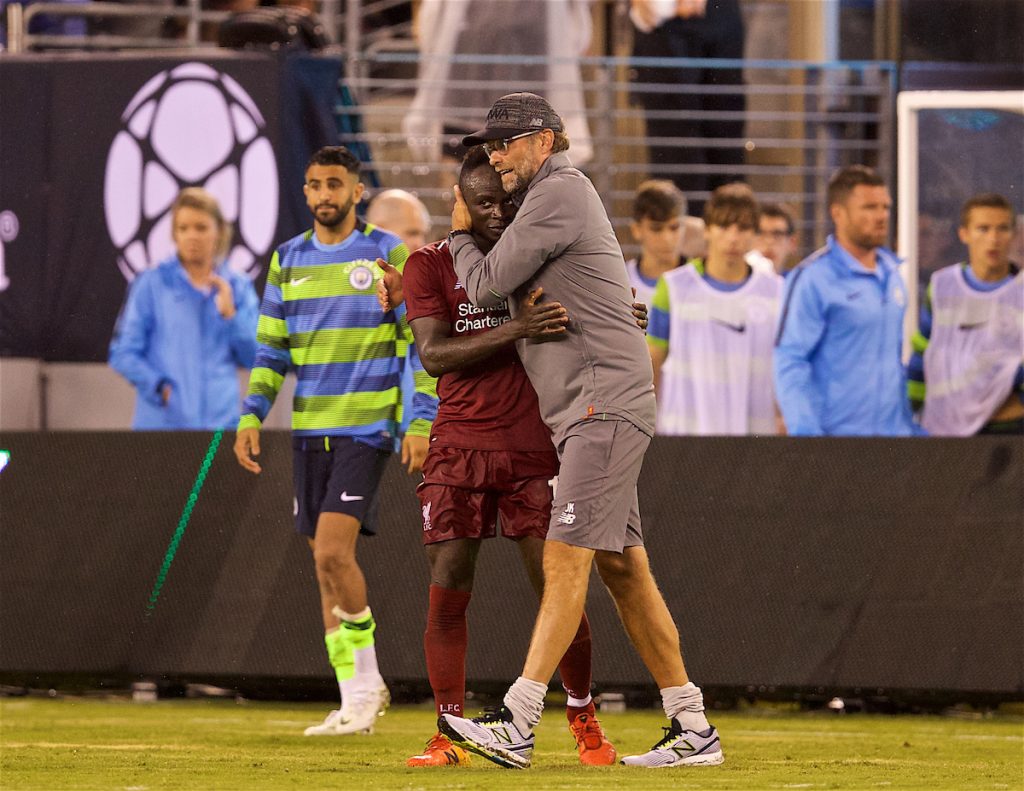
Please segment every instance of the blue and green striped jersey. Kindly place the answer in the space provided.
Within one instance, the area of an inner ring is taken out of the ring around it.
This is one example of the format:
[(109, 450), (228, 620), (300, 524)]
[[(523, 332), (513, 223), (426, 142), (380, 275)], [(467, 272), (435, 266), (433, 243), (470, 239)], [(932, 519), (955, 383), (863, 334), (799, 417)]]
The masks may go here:
[(412, 365), (416, 392), (412, 402), (412, 418), (406, 433), (426, 437), (438, 406), (434, 379), (424, 371), (417, 355), (408, 353), (411, 337), (402, 307), (384, 314), (377, 303), (376, 285), (383, 272), (374, 262), (379, 257), (402, 270), (409, 252), (396, 236), (359, 220), (352, 234), (336, 246), (323, 245), (311, 230), (284, 243), (274, 252), (262, 301), (257, 332), (258, 348), (238, 428), (260, 427), (276, 398), (289, 367), (297, 373), (297, 386), (293, 402), (292, 429), (298, 436), (350, 436), (381, 448), (392, 449), (402, 411), (401, 381), (404, 364)]

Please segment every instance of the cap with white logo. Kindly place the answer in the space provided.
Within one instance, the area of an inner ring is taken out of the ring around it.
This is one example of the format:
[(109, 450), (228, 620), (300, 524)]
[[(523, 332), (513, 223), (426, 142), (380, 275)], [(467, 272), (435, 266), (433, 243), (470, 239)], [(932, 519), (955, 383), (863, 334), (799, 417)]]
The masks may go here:
[(548, 129), (557, 132), (565, 131), (562, 120), (545, 98), (525, 91), (502, 96), (492, 106), (487, 116), (484, 128), (462, 139), (463, 145), (469, 147), (481, 144), (487, 141), (500, 139), (535, 130)]

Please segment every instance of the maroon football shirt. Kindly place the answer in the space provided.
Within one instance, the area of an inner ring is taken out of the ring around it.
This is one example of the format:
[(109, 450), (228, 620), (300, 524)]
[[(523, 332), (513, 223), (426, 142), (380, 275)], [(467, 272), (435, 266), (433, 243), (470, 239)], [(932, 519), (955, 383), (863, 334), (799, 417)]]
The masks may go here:
[[(541, 420), (535, 391), (528, 379), (513, 345), (509, 345), (467, 369), (443, 373), (438, 380), (439, 409), (431, 431), (431, 445), (482, 450), (538, 451), (553, 450), (550, 432)], [(411, 255), (404, 269), (404, 288), (408, 320), (428, 317), (450, 324), (452, 337), (482, 334), (510, 320), (506, 302), (492, 308), (482, 309), (472, 305), (456, 275), (447, 243), (442, 241), (421, 248)]]

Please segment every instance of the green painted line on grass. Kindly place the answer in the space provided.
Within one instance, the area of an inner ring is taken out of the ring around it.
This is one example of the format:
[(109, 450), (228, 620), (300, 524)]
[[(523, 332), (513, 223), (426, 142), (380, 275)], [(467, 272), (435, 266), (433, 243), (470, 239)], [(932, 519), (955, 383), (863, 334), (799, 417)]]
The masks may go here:
[(201, 492), (214, 457), (223, 435), (223, 430), (218, 430), (214, 434), (181, 515), (176, 529), (167, 550), (147, 605), (147, 616), (153, 612), (170, 568)]

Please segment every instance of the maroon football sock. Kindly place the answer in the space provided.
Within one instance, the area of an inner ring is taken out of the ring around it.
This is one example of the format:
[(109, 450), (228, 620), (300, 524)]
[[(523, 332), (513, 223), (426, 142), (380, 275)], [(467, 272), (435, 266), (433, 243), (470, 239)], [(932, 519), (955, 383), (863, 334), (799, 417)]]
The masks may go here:
[[(589, 695), (592, 680), (591, 651), (591, 633), (588, 619), (584, 612), (574, 639), (559, 664), (559, 669), (563, 686), (571, 697), (583, 699)], [(567, 709), (567, 716), (571, 722), (577, 714), (586, 711), (592, 713), (592, 706)]]
[(468, 633), (466, 612), (472, 593), (448, 589), (432, 584), (429, 590), (429, 605), (426, 630), (424, 634), (424, 648), (429, 680), (434, 694), (436, 709), (439, 716), (446, 713), (462, 717), (465, 691), (465, 662)]

